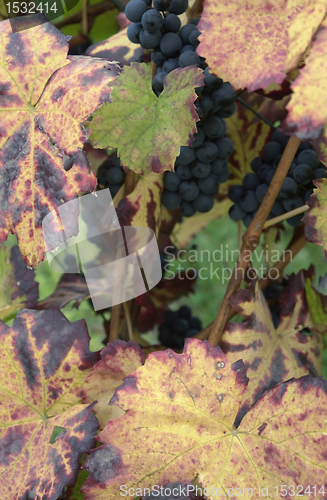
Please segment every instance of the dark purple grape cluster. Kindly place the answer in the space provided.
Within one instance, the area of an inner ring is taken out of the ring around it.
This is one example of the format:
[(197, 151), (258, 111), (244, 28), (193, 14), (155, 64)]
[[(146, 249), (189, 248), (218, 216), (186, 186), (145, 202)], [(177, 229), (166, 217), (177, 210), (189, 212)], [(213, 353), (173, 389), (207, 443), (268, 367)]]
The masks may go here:
[(181, 22), (178, 16), (186, 11), (188, 6), (188, 0), (153, 0), (153, 8), (151, 0), (130, 0), (126, 6), (125, 13), (127, 19), (133, 23), (127, 27), (127, 36), (131, 42), (139, 44), (146, 49), (154, 49), (163, 43), (166, 47), (172, 50), (175, 45), (181, 25)]
[[(235, 204), (230, 208), (229, 215), (235, 221), (243, 220), (244, 225), (248, 227), (252, 221), (266, 193), (274, 175), (288, 141), (289, 137), (283, 134), (277, 128), (272, 135), (272, 139), (264, 148), (263, 156), (256, 157), (251, 163), (252, 173), (245, 174), (242, 185), (234, 185), (230, 187), (228, 196)], [(326, 177), (326, 168), (319, 160), (316, 153), (308, 142), (302, 142), (292, 163), (268, 218), (270, 219), (291, 211), (304, 205), (313, 192), (314, 185), (312, 180)], [(302, 225), (303, 212), (286, 220), (293, 228)]]
[(177, 311), (168, 310), (163, 313), (163, 322), (159, 327), (159, 342), (166, 347), (178, 350), (183, 349), (185, 338), (194, 336), (202, 330), (202, 325), (201, 320), (197, 317), (192, 317), (192, 312), (190, 307), (184, 305)]
[(115, 196), (124, 182), (124, 171), (119, 158), (115, 153), (114, 155), (104, 161), (99, 167), (97, 173), (98, 184), (104, 188), (109, 188), (112, 198)]

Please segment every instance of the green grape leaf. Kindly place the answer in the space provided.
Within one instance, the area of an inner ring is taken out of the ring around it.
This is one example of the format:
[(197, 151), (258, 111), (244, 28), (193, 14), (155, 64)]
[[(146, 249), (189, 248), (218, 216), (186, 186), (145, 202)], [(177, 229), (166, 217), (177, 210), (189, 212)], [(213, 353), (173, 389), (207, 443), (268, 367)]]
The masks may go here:
[(217, 0), (212, 0), (206, 7), (203, 12), (197, 29), (202, 33), (199, 37), (200, 42), (196, 53), (205, 58), (212, 72), (230, 83), (236, 88), (247, 88), (249, 92), (266, 88), (272, 83), (282, 84), (287, 73), (297, 67), (310, 43), (313, 35), (325, 17), (327, 6), (327, 0), (309, 0), (304, 2), (276, 0), (272, 3), (262, 0), (246, 2), (242, 0), (231, 0), (224, 2)]
[[(239, 498), (234, 488), (252, 488), (251, 498), (278, 498), (275, 488), (284, 485), (318, 485), (327, 487), (326, 479), (327, 463), (326, 451), (327, 441), (325, 416), (327, 404), (327, 382), (320, 377), (307, 376), (282, 383), (266, 393), (247, 413), (236, 429), (234, 423), (248, 380), (243, 361), (231, 363), (220, 347), (213, 347), (206, 341), (186, 339), (183, 354), (177, 354), (170, 350), (152, 353), (147, 356), (145, 364), (124, 380), (110, 402), (126, 412), (122, 417), (109, 422), (99, 436), (102, 445), (94, 450), (83, 466), (90, 474), (82, 488), (87, 500), (118, 499), (124, 492), (124, 498), (131, 499), (140, 494), (136, 488), (149, 488), (175, 481), (195, 481), (206, 489), (206, 498), (213, 500), (217, 498), (227, 500)], [(263, 486), (268, 488), (268, 494), (259, 493)], [(310, 499), (308, 493), (302, 498)]]
[(268, 390), (282, 382), (293, 377), (300, 377), (308, 374), (321, 375), (322, 336), (314, 332), (310, 335), (305, 335), (301, 330), (313, 326), (306, 300), (305, 291), (301, 286), (297, 286), (302, 277), (301, 275), (291, 277), (290, 289), (287, 289), (280, 299), (281, 307), (280, 322), (277, 329), (274, 326), (268, 304), (259, 287), (258, 282), (252, 284), (249, 290), (240, 290), (229, 299), (233, 307), (237, 312), (246, 318), (247, 322), (227, 323), (220, 344), (231, 362), (236, 361), (241, 358), (244, 362), (250, 380), (243, 397), (240, 413), (242, 415)]
[(112, 84), (112, 102), (101, 107), (94, 115), (93, 119), (88, 126), (91, 131), (90, 139), (95, 147), (102, 148), (113, 147), (117, 148), (117, 153), (124, 167), (140, 174), (153, 172), (160, 173), (166, 170), (174, 170), (175, 159), (180, 154), (180, 146), (191, 145), (196, 128), (195, 124), (198, 119), (195, 109), (194, 102), (197, 97), (194, 88), (201, 86), (203, 82), (202, 70), (193, 67), (181, 68), (174, 70), (165, 77), (163, 92), (157, 98), (152, 90), (151, 83), (151, 67), (144, 64), (138, 63), (131, 63)]
[(27, 268), (23, 260), (18, 246), (16, 245), (10, 249), (3, 244), (0, 248), (0, 319), (6, 321), (18, 312), (21, 308), (26, 307), (33, 308), (37, 302), (38, 296), (38, 284), (35, 280), (35, 272)]
[[(49, 22), (13, 34), (9, 20), (0, 23), (0, 45), (3, 61), (0, 65), (0, 112), (1, 116), (0, 137), (0, 243), (6, 240), (9, 232), (16, 234), (24, 262), (31, 267), (35, 267), (44, 259), (45, 253), (42, 226), (42, 221), (48, 213), (74, 198), (81, 192), (95, 191), (96, 186), (96, 176), (89, 172), (89, 163), (82, 148), (89, 135), (82, 124), (100, 105), (110, 100), (110, 83), (120, 71), (119, 66), (101, 59), (71, 56), (67, 59), (68, 44), (67, 38)], [(67, 159), (71, 162), (69, 170), (63, 167)]]
[(79, 320), (71, 324), (57, 308), (45, 311), (23, 310), (18, 312), (11, 328), (0, 322), (0, 354), (1, 362), (0, 399), (1, 424), (0, 451), (0, 496), (5, 499), (32, 498), (46, 498), (50, 500), (56, 500), (61, 493), (64, 486), (74, 484), (77, 478), (80, 453), (87, 453), (93, 445), (98, 423), (91, 410), (93, 406), (81, 404), (81, 388), (91, 368), (100, 358), (99, 354), (90, 352), (88, 347), (90, 338), (88, 334), (85, 320)]

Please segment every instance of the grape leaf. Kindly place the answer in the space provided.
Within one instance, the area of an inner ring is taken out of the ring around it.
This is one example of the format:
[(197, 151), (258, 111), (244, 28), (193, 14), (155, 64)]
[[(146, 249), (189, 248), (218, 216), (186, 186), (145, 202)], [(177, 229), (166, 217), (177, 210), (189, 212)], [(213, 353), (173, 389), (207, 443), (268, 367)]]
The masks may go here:
[(183, 296), (188, 296), (189, 293), (194, 293), (195, 279), (187, 279), (182, 271), (180, 274), (176, 274), (173, 279), (163, 278), (155, 287), (145, 294), (138, 296), (135, 300), (141, 307), (138, 317), (138, 321), (137, 323), (139, 332), (143, 333), (149, 331), (157, 324), (162, 322), (162, 313), (167, 310), (169, 304)]
[(35, 276), (35, 271), (26, 268), (17, 245), (13, 246), (10, 251), (7, 246), (3, 245), (0, 248), (0, 319), (5, 321), (23, 307), (33, 308), (38, 298), (38, 283), (34, 280)]
[(104, 58), (110, 61), (117, 61), (123, 65), (128, 65), (132, 62), (137, 62), (143, 54), (144, 50), (142, 47), (129, 41), (127, 37), (127, 27), (107, 39), (89, 47), (85, 53), (85, 55), (95, 57)]
[[(325, 414), (327, 402), (327, 381), (309, 376), (283, 383), (265, 394), (248, 412), (236, 430), (233, 424), (248, 380), (243, 362), (231, 363), (220, 347), (212, 347), (208, 342), (195, 339), (186, 339), (184, 352), (179, 355), (170, 350), (148, 354), (144, 365), (131, 374), (116, 391), (110, 403), (118, 406), (127, 412), (118, 419), (110, 421), (98, 438), (104, 444), (92, 451), (83, 467), (91, 473), (82, 488), (87, 500), (118, 498), (121, 485), (131, 488), (152, 487), (170, 482), (197, 479), (198, 484), (211, 489), (206, 498), (236, 499), (238, 495), (227, 494), (228, 487), (253, 488), (252, 497), (260, 499), (259, 486), (268, 485), (270, 492), (269, 498), (274, 498), (274, 487), (281, 484), (299, 484), (305, 487), (309, 484), (327, 485), (326, 480), (327, 461), (326, 456), (327, 435), (320, 416)], [(212, 494), (212, 487), (222, 489), (221, 493)], [(133, 498), (133, 494), (127, 494), (125, 498)]]
[(166, 209), (162, 204), (161, 206), (161, 214), (160, 225), (159, 229), (158, 242), (159, 251), (161, 254), (165, 252), (165, 248), (172, 245), (172, 232), (176, 223), (181, 220), (181, 215), (179, 209), (171, 210)]
[[(99, 354), (90, 352), (88, 346), (90, 340), (85, 321), (81, 320), (71, 324), (57, 308), (46, 311), (19, 310), (11, 328), (0, 322), (1, 359), (2, 373), (0, 392), (1, 410), (0, 464), (1, 476), (0, 488), (1, 498), (44, 498), (54, 500), (60, 495), (64, 485), (73, 485), (77, 477), (79, 453), (88, 452), (93, 445), (98, 423), (91, 411), (91, 406), (81, 404), (80, 390), (90, 369), (99, 359)], [(64, 428), (53, 440), (52, 434), (58, 428)]]
[(161, 195), (163, 187), (163, 176), (152, 172), (144, 176), (140, 176), (132, 193), (121, 200), (118, 205), (117, 210), (117, 214), (121, 226), (141, 226), (150, 228), (158, 235), (161, 213)]
[(198, 55), (206, 58), (211, 71), (230, 83), (236, 88), (247, 88), (250, 93), (260, 88), (264, 89), (274, 82), (281, 84), (284, 80), (287, 73), (298, 66), (302, 59), (303, 54), (309, 45), (313, 34), (317, 29), (325, 16), (327, 8), (327, 0), (308, 0), (304, 2), (277, 0), (272, 3), (261, 0), (246, 2), (239, 0), (232, 0), (223, 3), (217, 0), (207, 3), (197, 28), (203, 33), (199, 36), (200, 44), (197, 50)]
[(327, 166), (327, 122), (323, 128), (322, 133), (317, 138), (312, 140), (307, 141), (312, 145), (318, 156), (320, 161), (326, 166)]
[[(66, 58), (68, 47), (67, 38), (49, 22), (18, 33), (12, 33), (9, 20), (0, 23), (0, 44), (4, 62), (0, 67), (1, 98), (0, 103), (1, 120), (0, 143), (0, 243), (6, 240), (9, 232), (17, 234), (18, 242), (25, 263), (34, 268), (44, 259), (45, 252), (42, 229), (42, 220), (51, 211), (63, 203), (73, 199), (80, 192), (88, 192), (96, 188), (95, 174), (89, 172), (89, 166), (86, 155), (81, 150), (87, 137), (87, 132), (81, 125), (92, 112), (105, 102), (110, 100), (110, 83), (120, 71), (116, 64), (93, 58), (71, 56)], [(74, 165), (67, 172), (63, 167), (63, 155), (73, 160)]]
[(193, 102), (198, 98), (193, 88), (203, 85), (203, 78), (202, 69), (191, 67), (177, 69), (168, 74), (165, 79), (164, 91), (157, 97), (151, 89), (151, 67), (140, 63), (133, 63), (124, 69), (121, 74), (112, 85), (112, 102), (101, 107), (95, 114), (89, 126), (91, 133), (90, 139), (95, 147), (104, 148), (111, 146), (117, 148), (117, 153), (124, 167), (141, 174), (153, 172), (160, 173), (166, 170), (174, 170), (175, 158), (180, 154), (180, 145), (191, 145), (196, 128), (195, 124), (198, 119)]
[(136, 342), (131, 340), (127, 343), (116, 339), (113, 343), (109, 344), (101, 350), (101, 360), (96, 364), (87, 377), (83, 384), (82, 395), (82, 402), (90, 404), (97, 400), (94, 410), (101, 429), (105, 427), (110, 420), (121, 416), (124, 412), (119, 408), (108, 404), (113, 395), (116, 388), (121, 385), (125, 377), (134, 372), (138, 367), (143, 365), (144, 359), (144, 354), (141, 348)]
[(70, 274), (68, 273), (63, 275), (54, 292), (48, 297), (38, 302), (34, 308), (40, 310), (54, 308), (62, 309), (73, 300), (75, 301), (73, 305), (74, 308), (78, 309), (81, 302), (90, 296), (90, 294), (84, 277), (77, 274)]
[[(240, 413), (242, 415), (267, 391), (280, 383), (293, 377), (300, 377), (309, 373), (316, 376), (321, 374), (322, 337), (314, 334), (307, 336), (300, 331), (304, 328), (312, 326), (312, 322), (306, 302), (304, 290), (300, 288), (293, 291), (293, 308), (286, 313), (281, 306), (281, 317), (279, 327), (275, 329), (272, 320), (269, 307), (257, 283), (253, 283), (249, 290), (239, 290), (230, 300), (234, 309), (248, 320), (237, 323), (229, 322), (226, 326), (220, 344), (231, 362), (236, 361), (241, 358), (244, 362), (250, 380), (243, 397)], [(292, 301), (288, 299), (288, 305)]]
[(327, 221), (326, 217), (327, 205), (327, 179), (320, 179), (312, 181), (318, 189), (314, 189), (313, 194), (308, 198), (307, 204), (309, 207), (302, 220), (305, 225), (305, 236), (308, 241), (323, 247), (326, 257), (327, 255)]
[(327, 41), (327, 17), (321, 25), (313, 40), (311, 49), (309, 54), (305, 60), (305, 66), (300, 69), (300, 74), (292, 84), (291, 89), (293, 92), (290, 101), (287, 106), (288, 114), (283, 124), (283, 130), (290, 135), (295, 135), (303, 140), (311, 138), (315, 139), (321, 135), (324, 126), (327, 121), (327, 108), (325, 104), (325, 98), (327, 91), (327, 53), (326, 49)]

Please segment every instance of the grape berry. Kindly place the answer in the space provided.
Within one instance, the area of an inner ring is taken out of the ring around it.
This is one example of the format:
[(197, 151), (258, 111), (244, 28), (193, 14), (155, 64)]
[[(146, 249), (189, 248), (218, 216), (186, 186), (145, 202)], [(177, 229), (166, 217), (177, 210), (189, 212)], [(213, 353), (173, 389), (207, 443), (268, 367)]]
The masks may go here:
[(202, 330), (202, 324), (199, 318), (191, 316), (191, 309), (187, 306), (184, 305), (177, 311), (168, 310), (163, 313), (163, 322), (159, 327), (159, 340), (161, 344), (168, 348), (179, 350), (183, 349), (185, 338), (194, 336)]

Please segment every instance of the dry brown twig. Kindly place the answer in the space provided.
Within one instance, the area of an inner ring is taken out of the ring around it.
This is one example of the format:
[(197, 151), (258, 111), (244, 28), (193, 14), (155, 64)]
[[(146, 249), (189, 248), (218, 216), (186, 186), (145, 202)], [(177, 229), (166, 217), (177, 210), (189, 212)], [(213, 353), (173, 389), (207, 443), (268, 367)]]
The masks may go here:
[(230, 304), (230, 298), (238, 289), (242, 281), (249, 261), (249, 257), (260, 242), (260, 236), (267, 218), (276, 199), (294, 157), (301, 141), (298, 137), (292, 136), (289, 140), (276, 171), (268, 190), (261, 204), (255, 217), (243, 236), (243, 241), (239, 257), (235, 265), (234, 271), (232, 275), (216, 318), (211, 329), (208, 340), (214, 346), (218, 345), (226, 324), (233, 310)]

